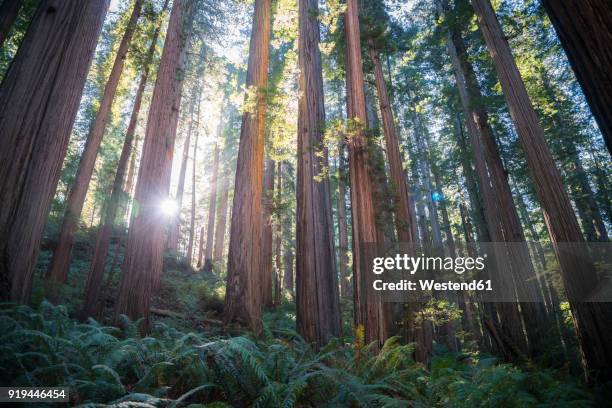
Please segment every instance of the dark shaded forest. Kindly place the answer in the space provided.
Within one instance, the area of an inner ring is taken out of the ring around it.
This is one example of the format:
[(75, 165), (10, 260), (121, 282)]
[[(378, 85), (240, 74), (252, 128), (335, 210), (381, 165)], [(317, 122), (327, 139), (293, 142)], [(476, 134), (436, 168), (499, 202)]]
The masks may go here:
[[(67, 406), (100, 407), (597, 407), (612, 406), (612, 59), (612, 4), (605, 0), (0, 0), (0, 387), (68, 387)], [(423, 289), (413, 298), (397, 286), (400, 278), (441, 276), (442, 261), (454, 266), (453, 289)], [(441, 265), (401, 270), (400, 257), (425, 260), (425, 253)]]

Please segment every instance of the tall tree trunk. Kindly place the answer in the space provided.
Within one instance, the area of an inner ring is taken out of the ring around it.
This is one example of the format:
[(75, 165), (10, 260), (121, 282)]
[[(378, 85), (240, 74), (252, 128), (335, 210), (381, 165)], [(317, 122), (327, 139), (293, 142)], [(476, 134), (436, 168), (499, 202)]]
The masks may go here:
[[(194, 146), (193, 155), (192, 178), (191, 198), (190, 221), (189, 237), (186, 261), (188, 265), (192, 265), (194, 247), (195, 237), (195, 229), (196, 207), (196, 185), (197, 153), (199, 137), (199, 129), (196, 129), (195, 141)], [(197, 122), (199, 127), (200, 105), (200, 99), (199, 97), (197, 112)]]
[(339, 246), (339, 265), (340, 287), (340, 296), (343, 298), (348, 298), (352, 295), (350, 289), (349, 262), (348, 253), (349, 249), (346, 204), (346, 165), (344, 157), (344, 144), (341, 144), (339, 148), (338, 188), (337, 207)]
[[(213, 156), (213, 172), (211, 178), (209, 196), (208, 218), (207, 227), (206, 243), (204, 261), (204, 271), (208, 273), (212, 272), (213, 246), (217, 197), (217, 185), (219, 162), (219, 151), (218, 142), (216, 142), (214, 147)], [(219, 123), (218, 136), (219, 139), (222, 135), (223, 129), (222, 123)]]
[(200, 233), (198, 247), (198, 256), (196, 269), (200, 269), (202, 266), (204, 256), (205, 246), (205, 228), (203, 225), (200, 230)]
[[(85, 297), (80, 317), (84, 321), (88, 316), (98, 316), (100, 287), (103, 278), (106, 260), (110, 246), (111, 238), (120, 203), (131, 191), (131, 182), (125, 186), (127, 190), (123, 190), (128, 162), (131, 156), (135, 158), (133, 146), (135, 132), (142, 103), (142, 100), (148, 79), (150, 67), (155, 53), (157, 41), (163, 20), (163, 15), (168, 5), (169, 0), (166, 0), (153, 35), (152, 40), (146, 55), (138, 88), (136, 93), (131, 115), (117, 168), (110, 198), (104, 216), (103, 226), (98, 233), (95, 246), (94, 253), (89, 272), (85, 289)], [(134, 172), (131, 167), (132, 177)]]
[[(284, 272), (283, 277), (283, 287), (294, 296), (294, 247), (292, 229), (292, 223), (295, 217), (293, 217), (291, 213), (282, 215), (282, 234), (284, 243), (283, 256), (283, 268)], [(284, 181), (283, 193), (285, 196), (294, 194), (291, 176), (290, 165), (286, 162), (282, 162), (282, 171), (285, 176)]]
[(261, 279), (262, 295), (262, 299), (264, 307), (271, 307), (273, 303), (273, 239), (271, 218), (273, 203), (275, 172), (276, 164), (268, 155), (265, 160), (265, 167), (263, 183), (264, 184), (263, 201), (262, 205), (263, 211), (262, 215), (263, 219), (263, 242)]
[(23, 4), (23, 0), (4, 0), (0, 5), (0, 47), (1, 49), (7, 37), (10, 29), (17, 17), (22, 4)]
[[(549, 76), (545, 70), (540, 70), (543, 90), (557, 111), (552, 114), (552, 123), (558, 134), (558, 138), (563, 139), (557, 153), (560, 157), (566, 176), (574, 186), (569, 190), (573, 199), (586, 236), (586, 240), (590, 242), (599, 241), (604, 242), (608, 241), (607, 231), (602, 219), (600, 210), (595, 200), (595, 195), (590, 185), (588, 177), (584, 168), (576, 145), (571, 139), (574, 135), (575, 126), (568, 122), (568, 118), (564, 115), (559, 102), (559, 96), (550, 80)], [(565, 143), (565, 139), (570, 140)]]
[(583, 166), (579, 155), (574, 146), (571, 146), (573, 151), (573, 164), (575, 175), (578, 181), (582, 195), (581, 198), (583, 200), (587, 215), (586, 219), (593, 231), (592, 237), (589, 241), (609, 242), (607, 230), (602, 218), (601, 213), (595, 199), (595, 195), (592, 189), (586, 172)]
[[(185, 187), (187, 169), (189, 154), (189, 150), (191, 146), (191, 137), (194, 130), (194, 122), (198, 125), (199, 110), (201, 99), (201, 84), (198, 85), (192, 89), (189, 105), (187, 132), (187, 136), (183, 148), (181, 166), (179, 172), (179, 178), (177, 187), (176, 200), (177, 214), (171, 219), (170, 226), (168, 233), (168, 249), (174, 253), (178, 253), (178, 245), (180, 237), (181, 217), (181, 212)], [(202, 44), (196, 66), (197, 66), (195, 76), (201, 82), (204, 71), (207, 51), (206, 46)]]
[(179, 172), (179, 176), (176, 197), (176, 204), (177, 212), (173, 217), (170, 224), (168, 235), (168, 249), (174, 253), (178, 253), (178, 243), (180, 236), (181, 214), (186, 178), (189, 154), (189, 150), (191, 146), (191, 137), (193, 133), (193, 125), (196, 107), (199, 99), (199, 89), (193, 89), (192, 92), (188, 116), (189, 120), (187, 134), (182, 153), (181, 166)]
[(155, 86), (150, 107), (135, 195), (135, 200), (138, 204), (131, 221), (127, 239), (125, 256), (115, 310), (115, 321), (121, 313), (133, 319), (145, 318), (143, 330), (148, 330), (149, 306), (152, 295), (157, 291), (163, 268), (164, 237), (167, 224), (166, 216), (160, 209), (160, 204), (169, 197), (170, 177), (176, 131), (182, 91), (185, 50), (192, 12), (193, 2), (189, 0), (175, 0), (173, 4)]
[(347, 83), (347, 112), (349, 120), (353, 120), (356, 125), (348, 139), (350, 185), (351, 183), (351, 204), (353, 227), (353, 284), (355, 325), (364, 328), (364, 339), (366, 343), (377, 342), (380, 347), (386, 338), (385, 318), (382, 303), (375, 299), (371, 299), (367, 292), (362, 291), (361, 286), (362, 281), (370, 276), (363, 276), (364, 272), (369, 270), (370, 260), (363, 248), (365, 243), (372, 245), (376, 244), (377, 240), (372, 180), (370, 178), (370, 166), (368, 162), (368, 143), (365, 131), (367, 120), (361, 50), (357, 0), (348, 0), (345, 18), (345, 26), (347, 49), (346, 67)]
[[(131, 154), (129, 168), (124, 186), (124, 191), (126, 192), (127, 198), (133, 198), (134, 187), (134, 183), (136, 171), (136, 163), (139, 151), (138, 146), (139, 139), (137, 138), (134, 142), (134, 146), (133, 151)], [(128, 207), (127, 202), (125, 206), (126, 214), (129, 216), (127, 213)]]
[[(444, 242), (445, 249), (450, 256), (454, 258), (457, 256), (456, 248), (451, 229), (451, 225), (445, 198), (443, 196), (439, 201), (439, 205), (442, 218), (441, 230), (444, 231), (446, 238)], [(440, 325), (440, 334), (450, 351), (454, 352), (458, 351), (459, 346), (457, 337), (455, 323), (451, 320)], [(465, 305), (465, 294), (461, 292), (456, 293), (452, 293), (445, 296), (449, 301), (461, 307), (464, 311), (468, 309)], [(432, 165), (432, 172), (434, 176), (435, 189), (442, 194), (442, 185), (440, 181), (439, 171), (436, 165)]]
[(472, 166), (473, 159), (470, 151), (467, 146), (463, 130), (463, 126), (459, 117), (457, 117), (456, 126), (456, 139), (460, 152), (462, 170), (466, 181), (466, 188), (468, 192), (469, 200), (472, 211), (472, 216), (476, 225), (476, 230), (478, 239), (474, 238), (474, 242), (478, 241), (483, 242), (490, 242), (490, 239), (487, 228), (484, 214), (484, 210), (481, 197), (481, 193), (478, 187), (474, 170)]
[(570, 62), (604, 138), (608, 151), (612, 154), (612, 87), (612, 78), (609, 73), (612, 66), (612, 9), (609, 0), (541, 0), (543, 4), (563, 46)]
[[(106, 126), (110, 118), (112, 105), (124, 67), (128, 51), (141, 11), (144, 0), (135, 0), (133, 10), (118, 49), (95, 119), (88, 135), (84, 150), (81, 155), (79, 166), (72, 188), (67, 200), (63, 222), (60, 230), (59, 239), (47, 272), (47, 278), (56, 282), (65, 283), (67, 276), (70, 260), (70, 256), (77, 227), (95, 165), (96, 158), (100, 147)], [(55, 293), (51, 293), (51, 298), (55, 297)]]
[(214, 239), (214, 246), (213, 259), (218, 262), (222, 260), (226, 230), (228, 197), (229, 193), (229, 183), (227, 175), (223, 175), (220, 190), (220, 199), (219, 208), (217, 212), (216, 229)]
[(33, 273), (46, 220), (58, 181), (70, 134), (102, 24), (109, 4), (109, 0), (95, 0), (84, 2), (76, 0), (64, 1), (42, 0), (27, 33), (0, 87), (0, 192), (0, 300), (25, 301), (29, 298)]
[(335, 259), (330, 191), (328, 178), (323, 173), (328, 165), (327, 151), (323, 146), (322, 150), (325, 115), (322, 68), (319, 44), (318, 0), (299, 0), (299, 55), (300, 77), (299, 81), (300, 95), (298, 107), (298, 158), (297, 162), (296, 277), (297, 329), (307, 342), (314, 342), (319, 346), (325, 345), (332, 337), (339, 337), (341, 329), (337, 275)]
[[(281, 304), (282, 290), (281, 280), (282, 268), (282, 227), (280, 214), (278, 214), (276, 219), (274, 240), (275, 244), (275, 263), (274, 286), (274, 306), (277, 307)], [(280, 203), (282, 199), (282, 162), (278, 161), (277, 167), (276, 202)]]
[(260, 281), (262, 262), (261, 256), (262, 222), (262, 198), (264, 141), (265, 129), (266, 95), (268, 79), (271, 0), (255, 0), (255, 8), (249, 53), (246, 83), (247, 89), (254, 89), (256, 100), (254, 112), (245, 112), (243, 116), (235, 181), (228, 260), (228, 271), (224, 319), (227, 323), (232, 320), (243, 320), (256, 333), (260, 333), (262, 328), (261, 316), (262, 306)]
[[(504, 242), (504, 236), (500, 221), (501, 217), (499, 205), (493, 183), (490, 178), (485, 159), (486, 153), (474, 119), (471, 115), (471, 111), (466, 111), (466, 121), (468, 129), (479, 188), (480, 196), (483, 202), (484, 215), (486, 223), (487, 235), (491, 242), (497, 243)], [(487, 326), (491, 332), (492, 337), (502, 336), (508, 340), (498, 343), (500, 351), (506, 359), (510, 360), (525, 354), (527, 345), (524, 336), (519, 311), (515, 303), (498, 303), (494, 306), (498, 309), (501, 324), (500, 333), (493, 333), (492, 330), (496, 330), (492, 321)], [(454, 53), (455, 49), (454, 45), (448, 47), (454, 67), (454, 71), (462, 103), (467, 100), (467, 89), (463, 72), (458, 65), (459, 60)], [(499, 281), (497, 285), (502, 285), (509, 291), (512, 286), (511, 277), (501, 272), (505, 265), (500, 264), (499, 255), (494, 254), (491, 269), (491, 278)], [(495, 313), (488, 313), (489, 317), (493, 317)]]
[(416, 227), (412, 222), (414, 215), (409, 214), (412, 210), (409, 197), (408, 189), (402, 165), (403, 161), (399, 146), (399, 139), (395, 124), (393, 112), (389, 98), (385, 81), (379, 52), (375, 47), (373, 39), (369, 39), (368, 44), (370, 57), (374, 65), (375, 81), (383, 125), (383, 133), (384, 133), (391, 180), (395, 203), (394, 207), (396, 228), (399, 242), (416, 242)]
[[(608, 175), (606, 163), (599, 163), (593, 151), (592, 147), (589, 148), (590, 157), (593, 161), (594, 165), (592, 170), (597, 188), (597, 193), (596, 195), (598, 203), (602, 213), (609, 222), (612, 222), (612, 180)], [(601, 164), (604, 164), (603, 168)]]
[[(481, 343), (483, 340), (481, 330), (474, 316), (474, 304), (470, 295), (469, 294), (465, 294), (460, 305), (462, 312), (462, 322), (467, 331), (472, 334), (473, 338), (477, 343)], [(477, 253), (474, 249), (474, 233), (466, 205), (461, 201), (459, 205), (460, 216), (464, 234), (464, 238), (467, 246), (467, 252), (470, 257), (476, 257)]]
[(468, 122), (468, 129), (475, 134), (474, 138), (479, 138), (484, 147), (484, 153), (492, 187), (497, 203), (503, 235), (503, 241), (512, 243), (506, 247), (511, 264), (510, 268), (517, 291), (523, 299), (528, 297), (532, 301), (520, 303), (526, 330), (532, 355), (537, 355), (542, 352), (542, 330), (545, 325), (545, 311), (542, 295), (530, 257), (523, 230), (513, 198), (506, 171), (503, 164), (498, 147), (488, 121), (488, 116), (485, 110), (479, 103), (482, 98), (473, 68), (467, 58), (464, 45), (459, 33), (453, 27), (449, 27), (447, 46), (455, 72), (455, 76), (461, 102), (465, 116)]
[[(539, 122), (528, 95), (509, 46), (489, 0), (471, 0), (492, 58), (514, 123), (531, 173), (537, 195), (544, 211), (545, 218), (551, 241), (556, 248), (565, 289), (569, 299), (573, 317), (587, 369), (593, 374), (589, 378), (599, 378), (603, 380), (612, 378), (612, 339), (607, 335), (612, 329), (612, 309), (608, 303), (584, 303), (585, 296), (597, 286), (598, 280), (594, 265), (585, 252), (584, 240), (567, 194), (564, 190), (560, 175), (544, 138), (543, 130)], [(557, 243), (565, 243), (560, 248)]]
[(429, 134), (422, 121), (421, 117), (415, 111), (413, 113), (415, 124), (415, 136), (419, 158), (420, 174), (422, 179), (424, 191), (422, 192), (423, 199), (428, 211), (432, 234), (431, 241), (434, 245), (440, 245), (442, 240), (436, 204), (433, 199), (434, 188), (431, 179), (431, 174), (429, 148)]

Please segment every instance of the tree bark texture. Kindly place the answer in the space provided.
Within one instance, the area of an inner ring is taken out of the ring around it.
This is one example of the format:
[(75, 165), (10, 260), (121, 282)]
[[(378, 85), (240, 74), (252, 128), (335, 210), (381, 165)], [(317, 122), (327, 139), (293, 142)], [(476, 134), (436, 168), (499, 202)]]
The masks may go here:
[(492, 188), (498, 207), (504, 242), (514, 243), (507, 246), (508, 257), (511, 261), (510, 269), (514, 278), (514, 285), (523, 298), (528, 297), (532, 302), (521, 302), (521, 309), (526, 331), (528, 336), (531, 354), (535, 356), (542, 352), (542, 343), (543, 339), (542, 330), (545, 325), (545, 312), (542, 293), (530, 257), (523, 230), (513, 198), (506, 171), (503, 164), (499, 150), (488, 121), (488, 114), (479, 102), (482, 98), (473, 68), (467, 57), (463, 40), (453, 27), (449, 27), (447, 45), (453, 66), (462, 107), (471, 132), (475, 132), (475, 137), (480, 139), (484, 149), (485, 158)]
[(401, 242), (416, 242), (416, 226), (410, 221), (416, 217), (410, 214), (412, 210), (410, 204), (410, 200), (402, 163), (403, 163), (402, 156), (399, 146), (399, 141), (392, 108), (389, 98), (386, 84), (380, 59), (380, 53), (375, 47), (373, 40), (370, 39), (368, 43), (370, 57), (374, 65), (375, 82), (376, 86), (383, 125), (383, 131), (385, 139), (386, 148), (393, 194), (395, 199), (395, 221), (398, 238)]
[(186, 0), (176, 0), (173, 4), (155, 86), (150, 107), (135, 194), (133, 212), (127, 239), (125, 258), (123, 263), (118, 296), (115, 308), (115, 320), (122, 313), (132, 319), (145, 318), (143, 330), (148, 330), (149, 308), (151, 298), (158, 288), (163, 269), (164, 236), (168, 223), (160, 206), (169, 196), (171, 168), (182, 90), (184, 64), (188, 25), (183, 17), (191, 15), (193, 2)]
[(0, 192), (0, 300), (28, 301), (34, 269), (48, 213), (58, 181), (69, 138), (99, 34), (109, 4), (109, 0), (95, 0), (84, 2), (77, 0), (43, 0), (39, 5), (28, 31), (0, 86)]
[(325, 117), (322, 66), (319, 45), (318, 0), (299, 0), (299, 62), (300, 72), (299, 85), (300, 95), (298, 107), (297, 207), (296, 228), (296, 284), (297, 328), (306, 341), (315, 343), (319, 346), (325, 345), (332, 337), (339, 337), (341, 329), (337, 275), (335, 259), (330, 191), (328, 179), (324, 172), (328, 165), (327, 152), (323, 145), (323, 131), (325, 124)]
[[(89, 272), (85, 289), (85, 297), (80, 319), (84, 320), (90, 316), (97, 316), (100, 288), (102, 282), (106, 260), (110, 246), (111, 238), (120, 203), (131, 191), (123, 190), (128, 164), (133, 152), (134, 137), (146, 85), (148, 81), (150, 66), (154, 57), (157, 41), (163, 20), (161, 17), (154, 32), (151, 43), (147, 52), (135, 98), (133, 107), (124, 142), (118, 163), (110, 197), (104, 214), (103, 225), (97, 235), (94, 253)], [(168, 0), (166, 0), (163, 11), (167, 8)]]
[(370, 167), (368, 161), (368, 141), (364, 130), (367, 123), (367, 118), (363, 75), (357, 0), (348, 0), (345, 18), (345, 28), (347, 48), (346, 53), (347, 99), (347, 118), (356, 122), (352, 133), (348, 138), (350, 184), (351, 188), (351, 204), (353, 227), (353, 282), (355, 322), (357, 327), (362, 326), (364, 329), (365, 343), (377, 341), (379, 346), (386, 340), (386, 334), (384, 311), (381, 302), (368, 298), (366, 293), (361, 290), (360, 286), (363, 271), (369, 270), (369, 261), (364, 250), (364, 244), (376, 244), (377, 240), (372, 181), (370, 177)]
[[(508, 44), (489, 0), (472, 0), (479, 24), (492, 58), (514, 123), (532, 176), (536, 193), (544, 211), (544, 216), (552, 244), (565, 243), (564, 249), (557, 251), (564, 286), (569, 299), (582, 299), (597, 286), (598, 280), (594, 266), (581, 244), (584, 240), (567, 194), (564, 189), (561, 178), (544, 137), (543, 131), (532, 105)], [(612, 378), (612, 339), (608, 334), (612, 329), (612, 306), (606, 303), (588, 303), (572, 301), (570, 305), (586, 368), (590, 373), (589, 378), (599, 378), (603, 380)]]
[(271, 4), (271, 0), (256, 0), (249, 54), (246, 83), (247, 89), (253, 89), (256, 97), (254, 112), (244, 112), (242, 123), (234, 191), (228, 260), (228, 271), (224, 318), (226, 322), (241, 319), (256, 333), (262, 332), (261, 316), (262, 310), (261, 287), (260, 278), (261, 274), (262, 204), (263, 164), (266, 100), (266, 93), (268, 81)]
[(612, 154), (612, 88), (612, 77), (610, 73), (612, 69), (612, 8), (609, 0), (541, 0), (555, 29), (593, 114), (598, 124), (609, 152)]
[(47, 278), (60, 283), (66, 282), (75, 233), (85, 200), (98, 153), (106, 127), (110, 118), (112, 106), (123, 70), (132, 38), (140, 15), (144, 0), (135, 0), (132, 12), (119, 46), (108, 80), (105, 86), (102, 98), (92, 126), (90, 130), (83, 150), (74, 182), (66, 203), (66, 207), (57, 245), (53, 252), (53, 256), (47, 271)]

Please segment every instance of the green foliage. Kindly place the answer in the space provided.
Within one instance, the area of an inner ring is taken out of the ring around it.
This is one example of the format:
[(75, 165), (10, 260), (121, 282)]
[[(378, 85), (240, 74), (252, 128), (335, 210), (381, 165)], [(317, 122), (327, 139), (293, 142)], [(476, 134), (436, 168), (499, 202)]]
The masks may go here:
[(72, 404), (105, 403), (168, 407), (188, 406), (195, 403), (210, 407), (242, 406), (265, 407), (293, 407), (297, 406), (324, 407), (450, 407), (590, 406), (590, 396), (574, 382), (559, 379), (559, 374), (551, 370), (530, 372), (497, 362), (494, 358), (460, 355), (444, 355), (433, 358), (430, 371), (412, 360), (413, 345), (400, 344), (399, 338), (390, 338), (377, 355), (367, 346), (346, 344), (339, 338), (316, 352), (288, 327), (268, 327), (263, 338), (254, 339), (248, 334), (232, 337), (210, 337), (205, 333), (182, 332), (158, 321), (147, 338), (138, 336), (137, 324), (124, 317), (120, 328), (104, 326), (91, 319), (86, 323), (78, 323), (69, 317), (66, 308), (43, 302), (38, 309), (8, 303), (0, 304), (0, 348), (0, 380), (5, 385), (36, 386), (69, 386)]

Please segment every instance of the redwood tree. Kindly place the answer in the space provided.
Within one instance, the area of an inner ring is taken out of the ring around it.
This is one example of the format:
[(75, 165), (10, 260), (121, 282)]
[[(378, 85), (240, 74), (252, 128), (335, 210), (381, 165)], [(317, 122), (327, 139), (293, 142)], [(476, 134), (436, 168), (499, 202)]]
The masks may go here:
[(551, 240), (556, 249), (565, 289), (569, 299), (573, 318), (584, 359), (590, 378), (598, 377), (603, 380), (612, 378), (612, 340), (608, 334), (612, 329), (612, 309), (610, 303), (590, 303), (584, 302), (586, 294), (598, 286), (598, 277), (584, 245), (584, 239), (568, 196), (564, 189), (560, 175), (544, 137), (544, 133), (536, 113), (532, 105), (508, 43), (489, 0), (471, 0), (477, 16), (479, 26), (483, 34), (497, 72), (510, 114), (516, 128), (534, 184), (534, 188), (544, 212), (544, 217)]
[[(506, 171), (502, 162), (499, 150), (488, 119), (488, 114), (480, 102), (482, 98), (474, 70), (468, 59), (461, 35), (451, 23), (448, 27), (447, 45), (454, 71), (461, 103), (470, 133), (474, 133), (474, 138), (479, 138), (484, 148), (484, 153), (493, 193), (498, 208), (499, 220), (502, 230), (502, 238), (504, 242), (513, 242), (507, 248), (512, 274), (515, 279), (515, 284), (518, 292), (523, 299), (529, 296), (530, 302), (521, 302), (521, 308), (527, 334), (530, 341), (530, 349), (534, 355), (541, 352), (542, 336), (542, 331), (544, 327), (545, 310), (543, 304), (543, 300), (534, 269), (530, 259), (524, 233), (513, 198)], [(438, 10), (443, 12), (442, 7)]]
[(395, 223), (399, 241), (406, 242), (414, 242), (416, 239), (416, 225), (412, 222), (415, 218), (412, 207), (410, 203), (408, 188), (402, 164), (403, 161), (399, 146), (399, 139), (396, 127), (392, 108), (387, 89), (380, 57), (380, 52), (374, 38), (370, 37), (368, 40), (368, 45), (369, 55), (374, 67), (374, 72), (375, 82), (382, 119), (386, 150), (389, 167), (390, 177), (394, 194), (395, 204), (394, 208), (395, 214)]
[(362, 279), (368, 279), (362, 273), (370, 269), (369, 260), (364, 246), (376, 244), (377, 240), (376, 221), (370, 166), (368, 161), (368, 141), (366, 136), (367, 118), (363, 75), (357, 0), (348, 0), (345, 16), (347, 97), (347, 116), (352, 124), (348, 138), (349, 164), (351, 198), (353, 245), (353, 285), (355, 324), (363, 327), (366, 343), (377, 341), (380, 346), (385, 339), (386, 332), (382, 303), (369, 297), (367, 292), (363, 292), (361, 287)]
[(144, 143), (135, 194), (135, 202), (126, 245), (126, 250), (115, 311), (115, 319), (122, 313), (133, 319), (145, 317), (144, 330), (148, 328), (149, 305), (152, 296), (158, 287), (163, 267), (164, 237), (167, 221), (160, 207), (169, 196), (171, 166), (182, 90), (186, 40), (186, 30), (189, 24), (183, 24), (190, 19), (184, 19), (185, 15), (189, 16), (193, 5), (191, 0), (174, 0), (148, 117)]
[[(215, 221), (217, 198), (217, 184), (219, 165), (219, 146), (218, 141), (214, 144), (213, 159), (213, 172), (211, 178), (209, 196), (208, 216), (204, 260), (204, 268), (205, 272), (212, 272), (213, 248)], [(220, 121), (217, 138), (219, 139), (222, 135), (223, 129), (223, 121)]]
[(110, 197), (105, 209), (103, 224), (98, 233), (91, 265), (87, 280), (85, 291), (85, 297), (81, 314), (82, 319), (97, 315), (100, 286), (103, 278), (105, 263), (108, 253), (114, 224), (122, 197), (131, 192), (131, 186), (126, 185), (126, 190), (123, 189), (128, 163), (133, 154), (133, 142), (144, 93), (149, 76), (150, 67), (154, 56), (164, 13), (170, 0), (166, 0), (158, 23), (153, 34), (151, 42), (146, 54), (138, 87), (135, 97), (131, 115), (117, 167)]
[(258, 334), (262, 328), (261, 316), (262, 304), (260, 283), (262, 224), (262, 196), (264, 139), (265, 128), (266, 94), (268, 80), (271, 4), (271, 0), (255, 0), (246, 82), (246, 86), (249, 91), (249, 96), (255, 99), (250, 110), (243, 114), (236, 173), (230, 235), (224, 321), (228, 322), (234, 320), (241, 320)]
[(88, 136), (81, 158), (75, 179), (66, 203), (66, 208), (57, 246), (54, 250), (52, 259), (47, 272), (47, 277), (57, 282), (64, 283), (66, 280), (74, 237), (94, 168), (96, 159), (110, 115), (113, 101), (118, 87), (128, 51), (140, 14), (144, 0), (135, 0), (132, 12), (124, 34), (119, 46), (110, 75), (105, 87), (98, 111)]
[[(188, 265), (192, 264), (195, 240), (195, 236), (196, 198), (196, 179), (197, 157), (197, 153), (199, 137), (199, 129), (196, 129), (195, 139), (193, 152), (192, 175), (191, 201), (190, 214), (189, 239), (187, 249), (186, 261)], [(200, 98), (198, 101), (197, 117), (199, 118), (200, 110)], [(199, 119), (195, 122), (199, 125)]]
[(58, 181), (70, 134), (102, 24), (109, 4), (109, 0), (93, 0), (85, 2), (77, 0), (56, 1), (42, 0), (36, 12), (29, 29), (0, 87), (0, 192), (0, 300), (26, 301), (29, 297), (34, 269), (47, 216)]
[[(176, 201), (178, 212), (174, 216), (170, 223), (168, 238), (168, 249), (176, 253), (178, 249), (178, 245), (180, 233), (181, 219), (180, 215), (182, 207), (185, 188), (188, 161), (189, 157), (189, 150), (191, 146), (191, 137), (195, 129), (193, 124), (198, 122), (197, 118), (199, 117), (201, 98), (201, 85), (199, 84), (191, 89), (191, 95), (189, 104), (187, 134), (185, 142), (183, 146), (181, 166), (180, 166), (176, 197)], [(196, 62), (196, 79), (201, 80), (204, 73), (206, 54), (206, 46), (202, 44), (200, 50), (198, 59)]]
[(610, 73), (612, 68), (612, 5), (609, 0), (542, 0), (543, 5), (547, 12), (570, 62), (604, 138), (608, 150), (612, 155), (612, 88), (612, 77)]
[(344, 146), (342, 143), (339, 147), (338, 185), (337, 203), (337, 211), (339, 254), (340, 297), (349, 299), (351, 294), (350, 288), (349, 263), (348, 253), (349, 249), (348, 234), (348, 227), (346, 205), (346, 167), (344, 155)]
[(299, 64), (300, 70), (299, 87), (300, 95), (298, 107), (298, 146), (297, 159), (296, 282), (297, 329), (307, 342), (314, 342), (320, 346), (325, 344), (332, 338), (340, 335), (341, 329), (337, 277), (332, 226), (332, 214), (328, 176), (322, 174), (328, 165), (327, 152), (322, 145), (325, 118), (322, 67), (319, 46), (318, 0), (299, 0)]

